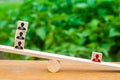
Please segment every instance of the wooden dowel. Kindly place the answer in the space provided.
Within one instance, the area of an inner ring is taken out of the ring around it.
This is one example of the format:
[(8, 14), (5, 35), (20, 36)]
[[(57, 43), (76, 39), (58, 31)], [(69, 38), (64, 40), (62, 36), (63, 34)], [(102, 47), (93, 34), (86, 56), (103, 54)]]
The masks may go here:
[(59, 71), (61, 67), (60, 62), (60, 61), (53, 59), (51, 60), (49, 60), (47, 66), (48, 71), (54, 73)]

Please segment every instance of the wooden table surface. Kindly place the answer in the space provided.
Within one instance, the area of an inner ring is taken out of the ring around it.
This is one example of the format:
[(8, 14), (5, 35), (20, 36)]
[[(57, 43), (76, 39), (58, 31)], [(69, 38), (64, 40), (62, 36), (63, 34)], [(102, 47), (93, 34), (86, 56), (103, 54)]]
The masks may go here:
[(105, 69), (98, 66), (94, 66), (92, 65), (90, 66), (86, 64), (86, 65), (77, 64), (75, 63), (65, 62), (61, 62), (61, 68), (60, 72), (55, 73), (51, 73), (47, 71), (47, 66), (46, 68), (47, 62), (48, 61), (31, 61), (15, 60), (0, 60), (0, 80), (120, 80), (120, 71), (107, 70), (103, 70)]

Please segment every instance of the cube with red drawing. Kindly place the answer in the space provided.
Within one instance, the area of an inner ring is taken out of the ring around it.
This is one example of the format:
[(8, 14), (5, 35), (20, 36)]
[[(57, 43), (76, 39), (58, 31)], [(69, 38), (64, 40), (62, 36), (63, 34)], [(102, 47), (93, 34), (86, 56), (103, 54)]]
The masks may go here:
[(101, 62), (102, 60), (102, 53), (96, 52), (92, 52), (92, 55), (91, 60), (94, 62)]

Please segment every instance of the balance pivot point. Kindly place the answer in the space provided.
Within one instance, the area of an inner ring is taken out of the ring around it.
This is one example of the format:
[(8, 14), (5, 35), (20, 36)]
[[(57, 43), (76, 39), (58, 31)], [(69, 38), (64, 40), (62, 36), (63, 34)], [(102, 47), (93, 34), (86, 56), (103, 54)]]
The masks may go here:
[(53, 60), (49, 60), (47, 66), (48, 71), (54, 73), (59, 71), (61, 67), (60, 62), (60, 61), (52, 59)]

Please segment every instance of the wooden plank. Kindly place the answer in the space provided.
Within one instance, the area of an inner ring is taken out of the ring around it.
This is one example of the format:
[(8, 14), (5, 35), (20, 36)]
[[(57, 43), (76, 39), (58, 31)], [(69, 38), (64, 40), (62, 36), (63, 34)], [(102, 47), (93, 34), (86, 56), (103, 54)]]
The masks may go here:
[(108, 70), (110, 69), (106, 70), (105, 71), (103, 67), (91, 65), (89, 66), (86, 64), (83, 65), (69, 62), (63, 62), (61, 63), (61, 67), (62, 67), (60, 72), (55, 73), (51, 73), (47, 71), (46, 64), (47, 66), (47, 61), (26, 61), (20, 60), (22, 61), (16, 60), (0, 60), (0, 80), (119, 80), (120, 78), (120, 71)]
[(77, 62), (76, 63), (86, 64), (93, 65), (97, 65), (105, 67), (108, 69), (109, 68), (115, 70), (120, 70), (120, 65), (119, 64), (115, 64), (106, 62), (96, 63), (98, 62), (92, 62), (92, 61), (88, 59), (78, 58), (67, 56), (61, 55), (50, 53), (37, 51), (25, 49), (23, 50), (16, 49), (13, 47), (6, 46), (2, 45), (0, 45), (0, 51), (8, 52), (13, 53), (25, 55), (37, 57), (47, 58), (48, 59), (55, 59), (61, 61), (75, 62), (73, 63)]

